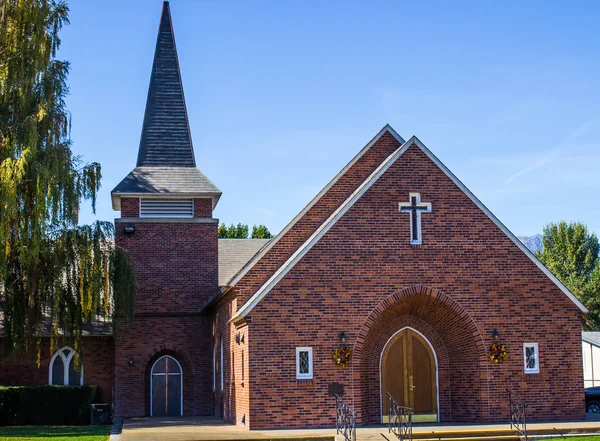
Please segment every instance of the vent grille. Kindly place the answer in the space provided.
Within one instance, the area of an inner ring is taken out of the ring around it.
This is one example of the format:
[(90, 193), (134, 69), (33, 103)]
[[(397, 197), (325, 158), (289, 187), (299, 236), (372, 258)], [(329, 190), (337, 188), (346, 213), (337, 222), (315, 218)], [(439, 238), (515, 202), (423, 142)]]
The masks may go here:
[(194, 209), (194, 203), (192, 199), (173, 199), (169, 200), (157, 199), (142, 199), (140, 206), (140, 217), (178, 218), (189, 218), (193, 217)]

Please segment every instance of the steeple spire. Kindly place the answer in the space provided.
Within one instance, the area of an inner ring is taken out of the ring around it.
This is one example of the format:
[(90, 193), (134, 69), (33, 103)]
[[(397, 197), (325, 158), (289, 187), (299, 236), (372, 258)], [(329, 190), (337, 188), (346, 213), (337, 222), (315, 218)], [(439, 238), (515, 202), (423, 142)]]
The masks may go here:
[(121, 198), (176, 198), (211, 199), (213, 210), (222, 193), (196, 166), (181, 78), (170, 13), (169, 3), (165, 1), (163, 5), (145, 112), (136, 168), (129, 173), (112, 191), (113, 209), (121, 210)]
[(196, 167), (180, 71), (172, 24), (169, 4), (166, 0), (163, 5), (152, 70), (137, 161), (137, 166), (161, 166)]

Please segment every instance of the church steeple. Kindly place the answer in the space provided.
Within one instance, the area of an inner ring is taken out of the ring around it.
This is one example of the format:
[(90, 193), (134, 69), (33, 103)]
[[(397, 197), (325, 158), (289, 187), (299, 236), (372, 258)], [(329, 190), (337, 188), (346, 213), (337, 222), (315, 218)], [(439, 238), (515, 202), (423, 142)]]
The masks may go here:
[(171, 18), (169, 3), (165, 1), (163, 5), (154, 58), (137, 161), (137, 166), (172, 166), (195, 167), (195, 161), (178, 59)]
[(121, 210), (121, 198), (176, 198), (211, 199), (213, 210), (221, 195), (220, 191), (196, 166), (173, 30), (169, 4), (166, 0), (163, 5), (146, 105), (136, 168), (123, 179), (112, 191), (113, 209)]

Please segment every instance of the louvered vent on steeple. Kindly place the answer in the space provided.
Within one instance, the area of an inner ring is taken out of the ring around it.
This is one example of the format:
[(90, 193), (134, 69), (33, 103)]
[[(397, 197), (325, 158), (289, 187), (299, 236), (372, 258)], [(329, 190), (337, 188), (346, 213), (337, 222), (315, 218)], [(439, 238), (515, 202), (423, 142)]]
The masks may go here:
[(140, 199), (140, 217), (161, 217), (159, 218), (175, 217), (180, 218), (193, 217), (194, 211), (194, 203), (193, 199)]

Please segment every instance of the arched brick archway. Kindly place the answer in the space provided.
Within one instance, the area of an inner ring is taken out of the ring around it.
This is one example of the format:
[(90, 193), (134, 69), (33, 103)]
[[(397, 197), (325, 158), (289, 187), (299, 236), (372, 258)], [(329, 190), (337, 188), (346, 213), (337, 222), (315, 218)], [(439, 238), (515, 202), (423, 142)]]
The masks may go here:
[(429, 287), (417, 285), (405, 288), (389, 296), (371, 311), (361, 327), (355, 340), (352, 373), (353, 390), (351, 398), (358, 413), (360, 424), (379, 424), (381, 416), (381, 400), (379, 360), (386, 343), (393, 334), (405, 327), (410, 327), (422, 333), (432, 345), (438, 359), (439, 401), (440, 422), (489, 419), (488, 380), (488, 367), (485, 343), (477, 326), (462, 306), (441, 291)]
[(145, 355), (143, 363), (145, 363), (145, 374), (144, 378), (145, 386), (145, 412), (148, 417), (150, 414), (150, 392), (151, 371), (152, 367), (159, 358), (165, 355), (173, 357), (181, 365), (183, 382), (183, 412), (185, 416), (187, 410), (193, 409), (193, 400), (196, 392), (194, 390), (194, 382), (189, 380), (195, 376), (193, 364), (187, 353), (180, 348), (174, 346), (162, 345), (157, 347)]

